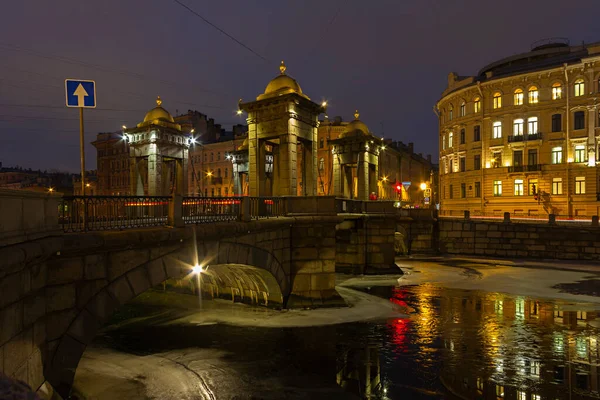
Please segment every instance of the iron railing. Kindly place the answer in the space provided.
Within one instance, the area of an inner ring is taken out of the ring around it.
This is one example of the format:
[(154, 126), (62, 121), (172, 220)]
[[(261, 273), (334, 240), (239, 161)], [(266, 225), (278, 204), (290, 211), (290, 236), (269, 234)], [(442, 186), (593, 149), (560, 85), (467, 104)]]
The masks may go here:
[(336, 201), (336, 209), (337, 213), (363, 213), (363, 201), (359, 200), (355, 200), (339, 198)]
[(542, 169), (542, 165), (540, 164), (535, 164), (531, 165), (526, 165), (512, 166), (508, 167), (508, 171), (509, 173), (520, 172), (528, 172), (541, 171)]
[(194, 224), (236, 220), (240, 214), (240, 209), (241, 201), (240, 197), (184, 197), (182, 205), (182, 218), (186, 224)]
[(286, 214), (285, 206), (283, 198), (275, 197), (248, 197), (249, 205), (249, 215), (251, 219), (269, 218), (274, 217), (285, 216)]
[(59, 215), (59, 222), (65, 232), (97, 231), (104, 230), (120, 230), (124, 229), (167, 225), (169, 204), (172, 198), (164, 196), (65, 196), (62, 200)]
[(536, 133), (528, 134), (516, 135), (512, 135), (508, 136), (508, 143), (519, 142), (537, 140), (538, 140), (542, 139), (542, 135), (541, 131)]

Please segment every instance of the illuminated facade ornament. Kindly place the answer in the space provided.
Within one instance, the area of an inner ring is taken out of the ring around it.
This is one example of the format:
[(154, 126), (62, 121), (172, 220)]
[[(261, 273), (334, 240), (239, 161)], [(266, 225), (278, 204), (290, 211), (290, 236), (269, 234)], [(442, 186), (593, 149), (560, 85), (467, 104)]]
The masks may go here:
[(158, 108), (159, 107), (162, 105), (162, 101), (160, 97), (161, 96), (157, 96), (156, 103)]
[(359, 110), (355, 110), (354, 116), (355, 120), (358, 120), (360, 115), (358, 111)]
[(282, 59), (279, 69), (280, 69), (280, 73), (283, 75), (285, 75), (285, 72), (287, 68), (283, 60)]

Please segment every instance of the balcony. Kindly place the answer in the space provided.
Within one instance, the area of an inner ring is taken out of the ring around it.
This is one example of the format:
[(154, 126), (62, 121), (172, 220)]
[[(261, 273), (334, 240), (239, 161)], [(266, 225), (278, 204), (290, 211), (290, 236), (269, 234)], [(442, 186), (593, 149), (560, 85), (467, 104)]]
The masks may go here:
[(511, 143), (527, 141), (540, 140), (542, 139), (542, 133), (538, 132), (539, 133), (530, 134), (518, 135), (514, 135), (508, 136), (508, 142)]
[(541, 171), (542, 169), (542, 165), (540, 164), (534, 164), (532, 165), (509, 166), (508, 168), (508, 172), (510, 173), (523, 172), (530, 172)]

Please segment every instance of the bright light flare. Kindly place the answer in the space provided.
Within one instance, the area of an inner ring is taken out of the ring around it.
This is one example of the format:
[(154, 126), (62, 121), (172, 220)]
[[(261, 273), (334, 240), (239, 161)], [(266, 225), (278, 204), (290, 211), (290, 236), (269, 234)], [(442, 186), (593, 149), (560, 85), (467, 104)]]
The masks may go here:
[(192, 267), (192, 273), (197, 274), (197, 275), (202, 273), (203, 271), (204, 273), (204, 267), (201, 265), (198, 264)]
[(321, 105), (323, 106), (321, 107), (327, 107), (328, 104), (327, 101), (323, 101)]
[(242, 115), (243, 111), (240, 109), (239, 108), (236, 112), (237, 115)]
[(125, 125), (122, 125), (122, 129), (124, 130), (127, 129)]
[(427, 188), (427, 184), (424, 182), (420, 184), (420, 189), (422, 190), (426, 190)]

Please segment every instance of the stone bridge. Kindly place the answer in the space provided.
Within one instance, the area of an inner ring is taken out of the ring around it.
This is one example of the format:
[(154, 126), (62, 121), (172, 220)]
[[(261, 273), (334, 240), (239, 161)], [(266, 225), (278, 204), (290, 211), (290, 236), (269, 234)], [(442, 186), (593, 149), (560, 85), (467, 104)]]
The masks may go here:
[(399, 271), (394, 262), (394, 234), (403, 220), (390, 202), (364, 202), (359, 210), (339, 211), (339, 199), (324, 197), (287, 198), (285, 212), (275, 218), (184, 225), (180, 227), (162, 226), (150, 228), (64, 234), (57, 223), (59, 198), (47, 195), (25, 195), (21, 192), (2, 191), (0, 195), (0, 284), (0, 371), (25, 382), (41, 393), (55, 391), (65, 397), (69, 394), (79, 360), (87, 345), (116, 309), (141, 293), (170, 279), (191, 280), (191, 268), (197, 264), (211, 266), (203, 282), (203, 290), (236, 300), (287, 307), (343, 306), (344, 302), (335, 290), (335, 272), (371, 273)]

